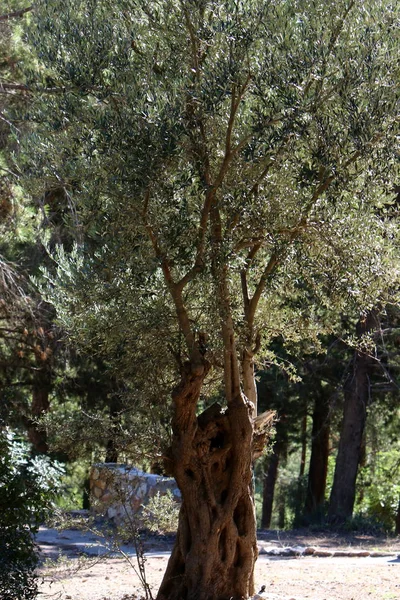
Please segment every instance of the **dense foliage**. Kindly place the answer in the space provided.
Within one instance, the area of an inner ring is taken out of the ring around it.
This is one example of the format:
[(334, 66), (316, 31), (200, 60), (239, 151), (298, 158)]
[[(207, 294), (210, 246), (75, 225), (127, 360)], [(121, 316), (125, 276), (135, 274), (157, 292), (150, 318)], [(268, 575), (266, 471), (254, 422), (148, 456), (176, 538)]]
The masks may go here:
[(59, 465), (44, 457), (31, 458), (29, 446), (17, 440), (14, 434), (8, 430), (0, 432), (0, 596), (5, 600), (29, 600), (37, 596), (37, 577), (34, 572), (38, 561), (38, 556), (32, 535), (44, 520), (54, 501), (63, 471)]

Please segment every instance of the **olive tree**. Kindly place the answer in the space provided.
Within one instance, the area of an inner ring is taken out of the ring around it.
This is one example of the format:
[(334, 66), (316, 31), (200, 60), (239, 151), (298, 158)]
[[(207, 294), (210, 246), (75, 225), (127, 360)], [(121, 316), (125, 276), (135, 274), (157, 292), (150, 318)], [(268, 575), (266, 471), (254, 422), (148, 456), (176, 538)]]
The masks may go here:
[[(37, 68), (28, 71), (24, 92), (31, 94), (30, 135), (20, 140), (19, 168), (32, 195), (63, 187), (80, 233), (73, 260), (59, 265), (59, 293), (69, 294), (71, 309), (65, 319), (87, 332), (102, 329), (103, 342), (119, 344), (129, 372), (129, 361), (153, 365), (146, 378), (155, 382), (176, 359), (178, 378), (169, 377), (172, 408), (172, 442), (164, 461), (180, 487), (183, 499), (176, 542), (158, 596), (159, 600), (220, 600), (248, 598), (254, 591), (253, 574), (257, 552), (252, 483), (252, 461), (262, 450), (272, 415), (257, 415), (256, 355), (273, 359), (268, 344), (278, 335), (294, 340), (305, 336), (317, 345), (319, 330), (330, 331), (328, 315), (346, 308), (357, 312), (384, 300), (397, 276), (396, 217), (391, 208), (398, 147), (399, 8), (388, 0), (341, 0), (321, 3), (308, 0), (70, 0), (37, 0), (26, 31), (27, 42), (36, 56)], [(210, 379), (218, 391), (218, 401), (199, 414)], [(67, 284), (72, 270), (78, 279)]]

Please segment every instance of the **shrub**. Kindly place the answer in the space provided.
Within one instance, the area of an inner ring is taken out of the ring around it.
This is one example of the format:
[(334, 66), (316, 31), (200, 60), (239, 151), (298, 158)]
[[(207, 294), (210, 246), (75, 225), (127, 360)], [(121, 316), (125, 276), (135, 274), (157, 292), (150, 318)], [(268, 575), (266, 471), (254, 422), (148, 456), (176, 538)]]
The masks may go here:
[(160, 494), (160, 492), (150, 499), (147, 505), (143, 507), (143, 515), (144, 525), (151, 531), (160, 534), (176, 533), (178, 527), (179, 509), (180, 507), (174, 498), (171, 491), (167, 490), (166, 494)]
[(52, 507), (52, 502), (59, 485), (60, 477), (63, 472), (61, 465), (50, 461), (47, 456), (31, 458), (29, 445), (17, 440), (13, 432), (5, 430), (0, 432), (0, 599), (5, 600), (31, 600), (37, 596), (37, 579), (35, 573), (38, 557), (33, 537), (41, 522), (45, 519)]

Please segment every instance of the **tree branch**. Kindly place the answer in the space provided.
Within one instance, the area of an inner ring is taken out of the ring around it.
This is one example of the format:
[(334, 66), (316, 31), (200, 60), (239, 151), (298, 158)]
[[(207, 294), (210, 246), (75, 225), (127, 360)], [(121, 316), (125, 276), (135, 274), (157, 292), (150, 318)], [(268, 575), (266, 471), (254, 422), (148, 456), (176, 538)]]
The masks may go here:
[(188, 11), (181, 0), (180, 2), (184, 15), (186, 25), (189, 33), (193, 60), (193, 67), (195, 71), (196, 79), (199, 75), (198, 69), (199, 65), (198, 58), (199, 60), (198, 51), (198, 47), (194, 28), (192, 23), (190, 19)]
[(3, 93), (7, 91), (8, 90), (13, 91), (11, 90), (19, 91), (23, 91), (27, 92), (30, 91), (28, 87), (26, 85), (22, 84), (15, 84), (4, 82), (0, 82), (0, 93), (3, 92)]
[(195, 262), (193, 266), (181, 279), (177, 284), (177, 287), (181, 292), (187, 284), (199, 273), (202, 271), (207, 227), (210, 211), (215, 194), (215, 188), (209, 188), (206, 193), (205, 199), (202, 210), (199, 226), (198, 238)]
[[(203, 270), (203, 263), (206, 235), (210, 211), (214, 200), (216, 189), (211, 183), (210, 168), (210, 164), (207, 145), (207, 139), (205, 126), (202, 115), (197, 104), (193, 102), (190, 96), (187, 101), (187, 114), (192, 123), (192, 132), (198, 131), (201, 135), (197, 140), (194, 136), (190, 136), (193, 148), (193, 152), (197, 159), (196, 161), (200, 179), (204, 185), (206, 190), (198, 230), (196, 246), (196, 254), (193, 266), (187, 272), (176, 284), (177, 290), (180, 294), (187, 284), (195, 278), (195, 276)], [(194, 89), (200, 81), (199, 47), (194, 27), (190, 19), (190, 15), (182, 0), (180, 3), (189, 35), (192, 58), (192, 68), (195, 76)]]
[(0, 22), (4, 22), (9, 20), (9, 19), (21, 17), (25, 15), (27, 13), (33, 10), (33, 5), (30, 6), (13, 12), (7, 13), (9, 14), (0, 15)]
[(236, 97), (236, 92), (237, 84), (232, 84), (231, 101), (231, 105), (230, 112), (226, 134), (225, 143), (225, 156), (231, 155), (231, 148), (232, 134), (235, 121), (238, 109), (240, 105), (242, 99), (247, 88), (251, 78), (250, 74), (248, 74), (245, 81), (243, 85), (239, 87), (238, 93)]
[(246, 259), (244, 269), (242, 269), (240, 274), (242, 287), (242, 292), (243, 300), (244, 304), (245, 314), (247, 314), (249, 308), (250, 302), (248, 290), (247, 277), (248, 271), (251, 265), (251, 264), (262, 245), (261, 241), (253, 245), (253, 247), (250, 250)]
[(170, 293), (174, 303), (179, 325), (185, 339), (189, 355), (194, 359), (195, 363), (203, 363), (200, 353), (195, 341), (195, 337), (191, 325), (187, 310), (183, 302), (182, 293), (183, 287), (176, 284), (173, 278), (171, 270), (171, 266), (166, 254), (161, 247), (158, 240), (157, 235), (147, 218), (148, 208), (150, 200), (150, 190), (147, 189), (145, 195), (142, 215), (144, 222), (145, 231), (146, 230), (153, 248), (156, 257), (160, 262), (165, 282)]
[(224, 381), (226, 401), (228, 405), (237, 401), (240, 391), (240, 379), (239, 364), (236, 347), (227, 273), (228, 269), (226, 262), (222, 255), (222, 240), (223, 242), (221, 217), (218, 205), (214, 204), (211, 209), (212, 259), (212, 270), (216, 291), (224, 352)]
[(278, 264), (279, 260), (277, 252), (274, 252), (271, 256), (265, 268), (259, 281), (253, 296), (250, 301), (248, 309), (248, 318), (247, 318), (249, 327), (253, 326), (256, 309), (260, 299), (266, 283), (268, 277), (274, 270)]
[(225, 139), (225, 154), (218, 173), (213, 185), (216, 191), (221, 186), (232, 160), (240, 150), (252, 136), (252, 134), (248, 136), (240, 142), (237, 145), (233, 150), (231, 147), (231, 141), (233, 129), (238, 109), (241, 101), (247, 88), (251, 78), (249, 73), (244, 83), (240, 88), (236, 98), (235, 95), (234, 86), (233, 86), (231, 98), (231, 107)]
[[(316, 188), (309, 201), (303, 214), (298, 223), (295, 227), (288, 231), (289, 235), (289, 242), (290, 244), (307, 225), (307, 218), (312, 208), (321, 195), (328, 189), (330, 185), (337, 177), (338, 173), (325, 178)], [(258, 303), (260, 299), (268, 277), (276, 267), (280, 259), (276, 251), (271, 257), (260, 279), (253, 296), (250, 301), (248, 307), (248, 323), (249, 327), (253, 327), (254, 318)], [(341, 166), (342, 169), (346, 169), (352, 164), (361, 156), (362, 152), (357, 149)], [(382, 138), (383, 134), (378, 134), (365, 146), (372, 146)]]

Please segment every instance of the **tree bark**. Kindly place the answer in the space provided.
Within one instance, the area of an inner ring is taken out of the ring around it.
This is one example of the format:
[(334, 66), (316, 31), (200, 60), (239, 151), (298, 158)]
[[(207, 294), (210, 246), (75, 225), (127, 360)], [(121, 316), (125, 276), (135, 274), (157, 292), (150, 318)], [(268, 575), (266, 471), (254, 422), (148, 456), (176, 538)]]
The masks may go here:
[(280, 465), (282, 458), (284, 463), (287, 456), (287, 438), (286, 433), (282, 424), (278, 422), (276, 426), (276, 439), (269, 459), (267, 472), (263, 482), (263, 499), (261, 525), (263, 529), (268, 529), (271, 523), (272, 513), (275, 494), (275, 489)]
[(285, 503), (285, 499), (281, 489), (279, 496), (278, 497), (278, 529), (284, 529), (286, 525), (286, 518)]
[(47, 433), (44, 427), (38, 422), (42, 416), (48, 412), (50, 407), (50, 395), (53, 385), (53, 374), (54, 356), (57, 345), (57, 341), (54, 335), (53, 329), (54, 325), (53, 320), (55, 316), (53, 307), (44, 302), (41, 308), (42, 312), (40, 316), (40, 324), (34, 332), (33, 346), (34, 366), (32, 369), (33, 376), (32, 395), (32, 400), (29, 414), (26, 420), (27, 434), (35, 452), (40, 453), (47, 454), (49, 450), (47, 438)]
[(399, 502), (396, 516), (395, 527), (395, 533), (396, 535), (400, 535), (400, 499)]
[(256, 382), (255, 377), (255, 373), (254, 356), (253, 352), (245, 348), (242, 359), (243, 390), (246, 397), (253, 405), (253, 417), (257, 417), (258, 405), (258, 398)]
[(299, 477), (302, 478), (305, 472), (306, 457), (307, 449), (307, 405), (304, 408), (304, 414), (301, 421), (301, 453), (300, 466)]
[(254, 594), (254, 565), (257, 555), (255, 515), (252, 493), (252, 451), (253, 435), (252, 408), (242, 395), (232, 399), (225, 412), (219, 405), (213, 405), (196, 418), (195, 408), (207, 367), (205, 363), (203, 374), (199, 374), (198, 365), (194, 374), (187, 363), (181, 383), (174, 392), (175, 412), (173, 423), (174, 438), (170, 456), (169, 469), (175, 477), (182, 494), (182, 500), (177, 537), (157, 598), (159, 600), (241, 600)]
[(273, 451), (269, 458), (267, 471), (263, 481), (263, 497), (262, 508), (261, 527), (264, 529), (269, 529), (271, 524), (273, 504), (275, 488), (278, 473), (279, 463), (279, 449), (278, 444), (274, 444)]
[(38, 356), (36, 361), (37, 367), (34, 376), (32, 391), (32, 400), (31, 404), (30, 415), (26, 422), (28, 439), (37, 453), (46, 454), (48, 453), (47, 433), (44, 427), (38, 424), (38, 419), (48, 412), (50, 407), (50, 401), (49, 397), (52, 386), (52, 372), (50, 363), (46, 360), (42, 361)]
[(332, 522), (342, 522), (352, 516), (355, 498), (355, 487), (360, 457), (363, 433), (365, 427), (369, 385), (368, 374), (365, 357), (357, 353), (353, 363), (353, 369), (346, 382), (344, 392), (344, 413), (338, 452), (336, 462), (334, 480), (331, 494), (328, 517)]
[(31, 413), (31, 417), (27, 421), (27, 432), (28, 438), (35, 451), (42, 454), (47, 454), (48, 452), (47, 434), (45, 429), (38, 425), (37, 420), (38, 419), (49, 410), (50, 404), (49, 398), (50, 386), (43, 384), (41, 385), (34, 385), (32, 394)]
[[(334, 480), (331, 493), (328, 517), (332, 522), (341, 523), (352, 516), (355, 499), (357, 474), (361, 456), (363, 436), (366, 420), (370, 389), (369, 380), (369, 372), (372, 360), (367, 351), (357, 350), (354, 354), (352, 368), (344, 385), (344, 409), (343, 420), (338, 451), (335, 468)], [(377, 327), (376, 314), (372, 310), (364, 319), (359, 321), (357, 328), (357, 333), (359, 337)]]
[(325, 499), (325, 492), (328, 467), (329, 449), (330, 421), (330, 404), (323, 396), (323, 391), (320, 389), (320, 393), (315, 397), (315, 401), (312, 419), (312, 431), (311, 452), (306, 496), (304, 512), (307, 516), (320, 512), (323, 506)]

